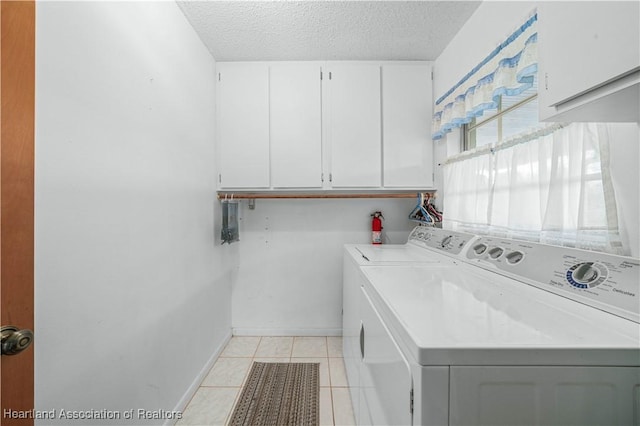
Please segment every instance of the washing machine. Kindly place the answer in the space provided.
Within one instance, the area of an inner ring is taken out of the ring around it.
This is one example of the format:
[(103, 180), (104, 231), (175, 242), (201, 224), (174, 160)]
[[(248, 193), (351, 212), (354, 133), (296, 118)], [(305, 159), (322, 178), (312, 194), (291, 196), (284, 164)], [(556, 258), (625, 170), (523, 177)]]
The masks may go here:
[(366, 384), (372, 379), (367, 370), (361, 370), (360, 332), (362, 323), (360, 313), (361, 269), (373, 266), (395, 267), (405, 265), (452, 267), (461, 262), (457, 257), (465, 247), (471, 244), (475, 237), (471, 234), (448, 231), (428, 226), (418, 225), (411, 232), (405, 244), (385, 244), (381, 245), (363, 244), (348, 244), (344, 245), (343, 260), (343, 354), (355, 418), (359, 424), (366, 424), (371, 421), (370, 411), (372, 406), (367, 401), (366, 395), (359, 391)]
[(640, 425), (640, 259), (499, 238), (477, 237), (455, 255), (459, 262), (453, 267), (437, 264), (427, 266), (416, 264), (395, 267), (371, 266), (360, 269), (360, 375), (367, 378), (359, 390), (369, 403), (369, 417), (359, 424), (471, 425)]

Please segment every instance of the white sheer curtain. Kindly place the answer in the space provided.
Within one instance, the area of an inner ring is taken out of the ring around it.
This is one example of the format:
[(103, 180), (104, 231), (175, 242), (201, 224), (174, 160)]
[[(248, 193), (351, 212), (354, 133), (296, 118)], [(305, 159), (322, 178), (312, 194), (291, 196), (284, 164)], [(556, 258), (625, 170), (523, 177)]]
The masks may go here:
[(443, 227), (486, 233), (489, 227), (489, 216), (493, 178), (492, 156), (486, 151), (480, 155), (472, 156), (465, 160), (445, 165), (444, 170), (444, 208)]
[(615, 197), (608, 171), (608, 129), (606, 124), (575, 123), (566, 126), (558, 125), (507, 141), (502, 144), (465, 153), (450, 159), (444, 167), (444, 227), (486, 234), (623, 254), (618, 231)]

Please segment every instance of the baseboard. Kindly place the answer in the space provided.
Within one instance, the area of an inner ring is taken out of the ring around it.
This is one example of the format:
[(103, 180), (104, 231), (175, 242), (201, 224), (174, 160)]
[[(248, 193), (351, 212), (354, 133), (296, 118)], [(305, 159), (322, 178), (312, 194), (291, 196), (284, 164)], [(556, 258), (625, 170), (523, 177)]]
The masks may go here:
[[(175, 412), (180, 412), (184, 413), (185, 409), (200, 386), (200, 385), (227, 344), (230, 340), (232, 336), (232, 332), (230, 330), (224, 338), (222, 342), (204, 365), (174, 409)], [(171, 426), (175, 424), (176, 420), (174, 419), (169, 419), (164, 422), (164, 426)]]
[(342, 328), (314, 329), (306, 329), (302, 328), (298, 329), (288, 328), (233, 328), (233, 335), (236, 336), (342, 336)]

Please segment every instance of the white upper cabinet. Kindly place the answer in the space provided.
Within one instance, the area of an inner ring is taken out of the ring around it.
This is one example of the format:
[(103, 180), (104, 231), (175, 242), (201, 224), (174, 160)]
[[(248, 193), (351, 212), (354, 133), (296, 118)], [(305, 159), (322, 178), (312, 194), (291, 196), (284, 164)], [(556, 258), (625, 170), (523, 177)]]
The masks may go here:
[(409, 65), (394, 64), (382, 66), (383, 168), (383, 185), (387, 188), (429, 188), (433, 186), (433, 147), (431, 138), (432, 92), (431, 66), (427, 64)]
[(431, 64), (423, 62), (311, 62), (234, 62), (217, 64), (217, 160), (219, 169), (218, 188), (222, 190), (285, 190), (289, 189), (332, 190), (429, 189), (433, 187), (432, 175), (433, 159), (430, 132), (432, 100)]
[(540, 2), (538, 10), (539, 30), (539, 100), (541, 120), (556, 121), (638, 121), (638, 99), (640, 83), (640, 3), (636, 1), (611, 2), (607, 1), (563, 2)]
[(322, 188), (321, 91), (320, 63), (278, 63), (270, 65), (270, 107), (271, 183), (274, 188)]
[(380, 66), (376, 64), (331, 64), (328, 68), (329, 80), (325, 82), (328, 89), (327, 98), (328, 103), (327, 112), (328, 118), (326, 126), (330, 152), (330, 178), (332, 188), (373, 188), (381, 186), (381, 116), (380, 93)]
[(218, 75), (218, 99), (217, 110), (218, 144), (219, 188), (266, 188), (270, 187), (269, 176), (269, 78), (268, 65), (264, 63), (225, 63), (217, 65)]

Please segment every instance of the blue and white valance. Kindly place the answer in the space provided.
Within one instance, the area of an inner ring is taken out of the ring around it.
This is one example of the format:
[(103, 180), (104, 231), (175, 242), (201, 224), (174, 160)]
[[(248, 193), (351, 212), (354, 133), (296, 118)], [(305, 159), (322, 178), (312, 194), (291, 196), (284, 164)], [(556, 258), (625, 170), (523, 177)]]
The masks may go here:
[(433, 119), (432, 136), (434, 140), (440, 139), (447, 133), (454, 129), (470, 122), (476, 117), (482, 116), (486, 110), (496, 109), (501, 96), (515, 96), (532, 87), (537, 71), (537, 13), (534, 12), (522, 25), (453, 87), (437, 100)]

